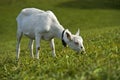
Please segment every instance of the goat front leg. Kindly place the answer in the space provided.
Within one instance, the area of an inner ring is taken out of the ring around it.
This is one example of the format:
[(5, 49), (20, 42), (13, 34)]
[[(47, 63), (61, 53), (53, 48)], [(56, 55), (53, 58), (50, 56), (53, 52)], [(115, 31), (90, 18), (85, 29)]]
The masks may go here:
[(40, 39), (41, 39), (40, 35), (36, 35), (36, 39), (35, 37), (36, 43), (36, 58), (39, 59), (39, 55), (40, 45)]
[(54, 39), (51, 39), (50, 42), (50, 46), (52, 50), (52, 56), (55, 57), (56, 57), (55, 50)]
[(32, 58), (34, 58), (33, 49), (34, 40), (32, 39), (30, 39), (29, 44), (30, 54)]

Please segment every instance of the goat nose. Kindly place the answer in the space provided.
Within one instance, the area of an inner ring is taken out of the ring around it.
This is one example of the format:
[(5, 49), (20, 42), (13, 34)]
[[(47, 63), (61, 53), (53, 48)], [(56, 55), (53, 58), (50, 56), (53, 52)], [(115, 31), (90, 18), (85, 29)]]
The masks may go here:
[(84, 46), (79, 47), (83, 50), (84, 50)]
[(82, 45), (81, 48), (82, 49), (83, 49)]
[(81, 46), (81, 51), (82, 49), (81, 53), (84, 54), (86, 53), (84, 46)]

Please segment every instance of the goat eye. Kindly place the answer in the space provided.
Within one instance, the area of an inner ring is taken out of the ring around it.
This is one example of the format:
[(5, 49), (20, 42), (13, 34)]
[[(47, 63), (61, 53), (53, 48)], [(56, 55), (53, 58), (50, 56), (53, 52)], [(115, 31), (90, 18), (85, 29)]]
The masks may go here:
[(74, 43), (77, 45), (79, 45), (79, 43), (77, 42)]

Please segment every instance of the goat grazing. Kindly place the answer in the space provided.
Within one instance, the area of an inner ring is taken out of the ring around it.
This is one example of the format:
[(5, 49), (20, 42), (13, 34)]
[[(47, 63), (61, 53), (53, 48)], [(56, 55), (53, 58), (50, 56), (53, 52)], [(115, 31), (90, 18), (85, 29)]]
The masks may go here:
[(33, 52), (33, 42), (35, 39), (36, 45), (36, 58), (39, 59), (40, 42), (41, 39), (47, 40), (51, 43), (50, 44), (52, 51), (52, 56), (56, 56), (55, 52), (54, 37), (61, 39), (64, 46), (66, 47), (66, 45), (67, 45), (74, 50), (78, 52), (82, 52), (86, 50), (85, 49), (83, 45), (83, 40), (81, 36), (79, 36), (79, 29), (78, 31), (75, 35), (71, 34), (71, 33), (68, 29), (64, 29), (62, 25), (60, 25), (60, 24), (56, 17), (52, 11), (44, 11), (39, 9), (33, 8), (26, 8), (22, 10), (18, 16), (16, 20), (17, 20), (17, 26), (18, 24), (17, 31), (17, 44), (16, 49), (17, 59), (19, 59), (20, 51), (20, 43), (22, 36), (23, 35), (24, 35), (30, 38), (29, 49), (30, 47), (30, 53), (32, 57), (34, 57)]

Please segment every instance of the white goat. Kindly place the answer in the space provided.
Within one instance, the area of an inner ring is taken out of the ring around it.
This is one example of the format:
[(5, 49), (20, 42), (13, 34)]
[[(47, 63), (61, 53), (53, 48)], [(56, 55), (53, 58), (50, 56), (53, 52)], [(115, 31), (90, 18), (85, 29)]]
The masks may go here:
[(20, 42), (23, 34), (30, 38), (30, 45), (29, 43), (30, 53), (32, 57), (34, 57), (33, 52), (33, 42), (35, 39), (36, 43), (36, 58), (39, 59), (40, 42), (41, 38), (42, 39), (50, 41), (50, 45), (52, 50), (52, 55), (55, 57), (56, 56), (55, 51), (54, 39), (53, 38), (55, 37), (61, 39), (64, 46), (66, 46), (66, 44), (74, 50), (78, 52), (86, 51), (85, 50), (85, 49), (83, 45), (83, 41), (82, 37), (79, 36), (79, 29), (78, 32), (77, 31), (76, 35), (71, 34), (71, 33), (68, 29), (64, 29), (62, 25), (61, 26), (53, 12), (51, 11), (45, 11), (34, 8), (26, 8), (24, 9), (20, 12), (20, 13), (17, 18), (18, 29), (17, 30), (17, 44), (16, 48), (17, 59), (19, 59), (20, 51)]

